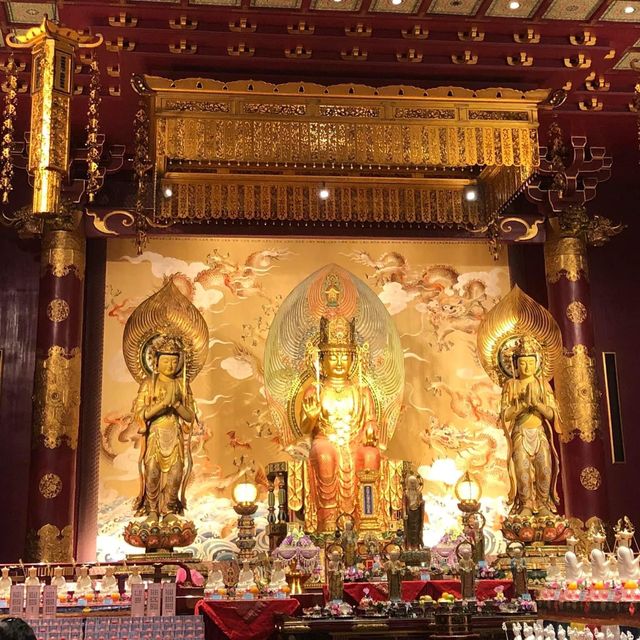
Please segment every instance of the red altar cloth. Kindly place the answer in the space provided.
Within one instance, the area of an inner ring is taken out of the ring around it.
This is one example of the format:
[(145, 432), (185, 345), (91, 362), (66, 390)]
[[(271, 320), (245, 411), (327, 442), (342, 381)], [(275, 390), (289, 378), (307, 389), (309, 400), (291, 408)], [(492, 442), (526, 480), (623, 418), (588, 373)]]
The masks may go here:
[(258, 600), (227, 600), (223, 601), (207, 600), (200, 600), (196, 605), (195, 614), (204, 614), (205, 620), (205, 635), (207, 640), (266, 640), (275, 634), (275, 625), (274, 614), (293, 615), (299, 607), (298, 601), (294, 599), (260, 599)]
[[(428, 581), (403, 581), (401, 590), (402, 600), (410, 602), (424, 595), (429, 595), (435, 599), (439, 598), (444, 592), (448, 592), (457, 598), (461, 598), (461, 584), (459, 580), (432, 580)], [(376, 601), (383, 601), (388, 600), (388, 587), (386, 582), (345, 582), (344, 587), (344, 600), (350, 604), (357, 605), (364, 595), (364, 588), (369, 589), (369, 596)], [(505, 597), (509, 598), (513, 596), (513, 584), (511, 580), (476, 580), (476, 595), (479, 600), (495, 597), (495, 588), (503, 585)], [(325, 586), (324, 590), (325, 600), (329, 594)]]

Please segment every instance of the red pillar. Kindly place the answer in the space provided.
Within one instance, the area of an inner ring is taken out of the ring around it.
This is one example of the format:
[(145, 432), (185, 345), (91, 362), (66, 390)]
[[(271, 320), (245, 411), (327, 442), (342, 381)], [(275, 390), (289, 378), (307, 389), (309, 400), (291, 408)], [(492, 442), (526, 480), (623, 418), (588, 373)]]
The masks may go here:
[(550, 221), (545, 250), (545, 263), (549, 308), (561, 329), (564, 354), (554, 378), (557, 401), (563, 426), (561, 436), (561, 473), (566, 515), (579, 518), (584, 521), (593, 516), (606, 520), (608, 516), (608, 506), (606, 497), (604, 444), (601, 435), (600, 395), (595, 372), (594, 337), (591, 315), (591, 306), (586, 243), (581, 235), (565, 235), (560, 232), (558, 219)]
[(85, 240), (75, 232), (67, 229), (46, 230), (42, 243), (41, 268), (34, 390), (34, 405), (27, 533), (27, 558), (32, 561), (57, 562), (69, 561), (73, 558), (77, 444), (78, 440), (81, 373), (81, 353), (85, 256)]

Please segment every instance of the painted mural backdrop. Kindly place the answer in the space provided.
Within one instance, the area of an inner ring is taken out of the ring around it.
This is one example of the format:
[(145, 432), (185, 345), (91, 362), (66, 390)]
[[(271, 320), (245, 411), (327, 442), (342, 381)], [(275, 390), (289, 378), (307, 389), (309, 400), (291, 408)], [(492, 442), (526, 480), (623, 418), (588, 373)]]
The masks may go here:
[(138, 390), (125, 365), (121, 348), (124, 325), (134, 308), (171, 278), (202, 312), (210, 328), (210, 349), (207, 364), (193, 385), (201, 422), (193, 437), (194, 472), (189, 492), (189, 515), (200, 529), (195, 551), (206, 557), (219, 548), (232, 546), (237, 518), (230, 499), (232, 486), (248, 469), (254, 473), (262, 494), (257, 528), (265, 526), (266, 464), (288, 459), (270, 422), (264, 391), (263, 350), (271, 320), (285, 297), (302, 280), (327, 263), (337, 263), (369, 284), (385, 305), (399, 330), (405, 359), (406, 383), (403, 414), (388, 449), (389, 457), (413, 461), (423, 477), (426, 502), (425, 543), (432, 545), (455, 527), (457, 511), (452, 485), (466, 469), (477, 475), (483, 487), (483, 503), (491, 525), (505, 510), (503, 496), (507, 494), (506, 442), (497, 424), (499, 390), (482, 371), (475, 350), (476, 330), (484, 314), (509, 290), (509, 274), (504, 262), (493, 262), (485, 244), (455, 242), (297, 239), (279, 238), (185, 238), (152, 241), (143, 255), (137, 256), (131, 240), (111, 240), (108, 249), (103, 370), (98, 557), (116, 559), (129, 551), (120, 536), (131, 515), (131, 503), (137, 491), (138, 436), (131, 422), (130, 408)]

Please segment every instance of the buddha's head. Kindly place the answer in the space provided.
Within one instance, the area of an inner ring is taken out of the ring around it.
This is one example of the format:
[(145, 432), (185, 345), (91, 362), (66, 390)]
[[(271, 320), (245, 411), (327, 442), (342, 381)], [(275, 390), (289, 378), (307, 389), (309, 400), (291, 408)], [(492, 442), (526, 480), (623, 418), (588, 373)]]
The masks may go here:
[(171, 336), (167, 336), (159, 342), (156, 348), (155, 357), (156, 355), (156, 370), (158, 373), (168, 377), (174, 377), (182, 370), (183, 353), (182, 342), (177, 338)]
[(355, 327), (355, 318), (350, 321), (343, 316), (338, 316), (331, 318), (322, 317), (320, 321), (320, 340), (319, 344), (320, 364), (324, 377), (344, 379), (348, 378), (355, 358), (356, 350)]
[(536, 375), (539, 371), (541, 367), (541, 351), (540, 346), (535, 339), (528, 336), (523, 336), (516, 343), (513, 353), (513, 359), (514, 371), (517, 378), (529, 378)]

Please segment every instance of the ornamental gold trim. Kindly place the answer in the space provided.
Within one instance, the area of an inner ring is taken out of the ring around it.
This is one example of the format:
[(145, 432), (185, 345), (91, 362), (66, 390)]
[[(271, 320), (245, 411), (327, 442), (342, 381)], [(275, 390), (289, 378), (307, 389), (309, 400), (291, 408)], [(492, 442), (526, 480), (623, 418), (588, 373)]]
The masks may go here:
[(73, 271), (80, 280), (84, 279), (85, 265), (85, 243), (83, 238), (75, 232), (64, 230), (54, 230), (46, 233), (43, 240), (42, 248), (41, 271), (43, 275), (48, 269), (56, 277), (63, 277)]
[(574, 300), (573, 302), (569, 303), (566, 309), (566, 316), (571, 322), (575, 324), (579, 324), (583, 323), (586, 319), (588, 314), (586, 306), (580, 301)]
[(230, 176), (220, 176), (204, 181), (200, 178), (174, 177), (172, 173), (166, 180), (171, 186), (173, 197), (162, 200), (155, 215), (158, 222), (200, 223), (205, 220), (232, 220), (245, 221), (258, 220), (339, 223), (391, 223), (422, 224), (426, 223), (476, 225), (482, 221), (479, 206), (464, 200), (463, 185), (401, 180), (340, 180), (324, 181), (324, 186), (331, 192), (331, 197), (324, 201), (318, 198), (318, 181), (272, 178), (268, 180), (249, 176), (240, 179)]
[(79, 422), (81, 371), (81, 352), (79, 348), (75, 348), (68, 352), (60, 346), (53, 346), (48, 351), (47, 358), (37, 358), (35, 369), (34, 420), (34, 434), (37, 441), (41, 441), (46, 448), (53, 449), (65, 444), (75, 450), (77, 446)]
[[(53, 524), (46, 524), (38, 530), (32, 543), (34, 547), (31, 551), (34, 560), (41, 562), (54, 563), (73, 562), (73, 528), (71, 524), (64, 526), (61, 530)], [(33, 531), (30, 537), (33, 537)]]
[(577, 281), (582, 278), (589, 279), (586, 246), (585, 242), (580, 238), (574, 237), (552, 237), (548, 237), (544, 247), (546, 276), (548, 282), (555, 283), (563, 277), (573, 282)]
[(600, 426), (600, 415), (599, 408), (600, 392), (597, 385), (595, 366), (595, 359), (591, 357), (589, 349), (584, 345), (575, 345), (572, 350), (565, 350), (556, 371), (555, 382), (555, 388), (560, 414), (562, 418), (563, 430), (559, 438), (564, 442), (570, 442), (577, 436), (585, 442), (593, 442), (597, 436)]
[(596, 491), (602, 485), (602, 477), (600, 471), (596, 468), (592, 466), (588, 466), (583, 468), (580, 474), (580, 484), (586, 489), (590, 491)]
[(62, 480), (56, 473), (45, 473), (40, 480), (38, 487), (40, 494), (46, 499), (52, 499), (58, 496), (62, 490)]
[(60, 298), (55, 298), (48, 303), (46, 312), (49, 320), (56, 323), (65, 321), (69, 317), (70, 309), (69, 304), (64, 300)]

